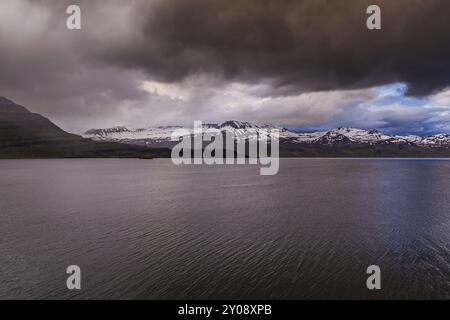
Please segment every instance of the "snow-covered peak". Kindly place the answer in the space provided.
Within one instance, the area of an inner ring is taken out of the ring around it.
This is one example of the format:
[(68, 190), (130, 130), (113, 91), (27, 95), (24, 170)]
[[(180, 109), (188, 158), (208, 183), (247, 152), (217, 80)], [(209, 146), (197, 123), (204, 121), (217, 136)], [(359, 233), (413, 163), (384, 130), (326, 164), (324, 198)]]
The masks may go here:
[(114, 127), (105, 129), (91, 129), (85, 132), (84, 135), (89, 136), (108, 136), (114, 134), (120, 134), (124, 133), (131, 132), (129, 129), (123, 126), (118, 126)]
[(365, 144), (378, 143), (386, 141), (390, 141), (394, 138), (392, 137), (381, 133), (376, 130), (367, 130), (354, 128), (340, 127), (339, 128), (327, 131), (322, 138), (323, 142), (330, 143), (338, 142), (341, 143), (360, 143)]
[(450, 135), (448, 134), (437, 134), (432, 136), (424, 138), (420, 141), (420, 144), (426, 145), (437, 146), (450, 146)]
[(256, 128), (258, 127), (254, 124), (249, 122), (244, 122), (233, 120), (229, 120), (231, 121), (227, 121), (220, 123), (219, 127), (222, 129), (224, 128), (243, 129), (247, 129)]
[[(384, 134), (376, 130), (369, 130), (345, 127), (341, 127), (326, 131), (321, 131), (309, 133), (297, 133), (284, 128), (278, 127), (268, 124), (261, 124), (250, 122), (231, 120), (226, 122), (205, 124), (202, 127), (203, 131), (210, 129), (234, 136), (237, 139), (257, 139), (263, 134), (269, 133), (265, 130), (279, 129), (280, 139), (283, 142), (317, 144), (331, 145), (338, 144), (367, 144), (371, 145), (380, 144), (404, 144), (421, 146), (442, 147), (450, 147), (450, 135), (446, 134), (441, 134), (428, 137), (421, 137), (412, 135), (404, 136), (393, 136)], [(126, 143), (143, 143), (147, 145), (156, 142), (164, 142), (171, 141), (173, 133), (178, 129), (182, 129), (185, 133), (190, 134), (194, 133), (193, 129), (179, 126), (165, 126), (141, 128), (134, 128), (119, 126), (106, 129), (92, 129), (84, 133), (83, 136), (94, 140), (123, 142)]]

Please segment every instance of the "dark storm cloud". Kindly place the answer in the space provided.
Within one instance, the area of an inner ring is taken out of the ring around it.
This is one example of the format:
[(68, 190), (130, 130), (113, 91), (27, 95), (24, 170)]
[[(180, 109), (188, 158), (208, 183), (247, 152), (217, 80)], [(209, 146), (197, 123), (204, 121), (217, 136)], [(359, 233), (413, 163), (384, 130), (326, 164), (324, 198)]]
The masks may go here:
[[(99, 51), (106, 50), (128, 35), (133, 27), (130, 16), (134, 14), (133, 10), (122, 5), (122, 1), (111, 0), (103, 4), (99, 1), (93, 2), (67, 0), (63, 1), (41, 0), (2, 0), (0, 4), (0, 96), (5, 96), (28, 107), (33, 111), (45, 114), (60, 123), (69, 124), (66, 128), (77, 130), (81, 121), (89, 125), (101, 119), (106, 121), (115, 116), (125, 102), (141, 101), (148, 95), (138, 86), (144, 78), (139, 71), (130, 71), (90, 59)], [(71, 4), (82, 4), (82, 31), (69, 31), (66, 27), (66, 7)], [(123, 18), (125, 23), (117, 24), (116, 18)]]
[[(256, 82), (265, 79), (272, 82), (278, 94), (323, 90), (360, 88), (400, 81), (408, 83), (410, 95), (426, 95), (450, 85), (450, 1), (444, 0), (327, 0), (278, 0), (274, 1), (258, 0), (163, 0), (155, 2), (149, 7), (141, 31), (143, 36), (125, 42), (114, 50), (101, 53), (101, 57), (114, 64), (147, 70), (150, 74), (164, 81), (178, 81), (191, 74), (210, 73), (234, 80)], [(369, 31), (366, 27), (366, 8), (372, 4), (378, 4), (382, 11), (382, 31)]]
[[(329, 0), (126, 0), (1, 0), (0, 5), (0, 94), (49, 117), (66, 129), (79, 132), (90, 127), (105, 127), (121, 124), (143, 125), (158, 124), (191, 124), (193, 120), (223, 121), (232, 118), (297, 125), (320, 124), (340, 115), (353, 124), (360, 117), (361, 109), (352, 107), (377, 95), (368, 87), (397, 82), (407, 82), (410, 95), (426, 95), (450, 85), (450, 1), (444, 0)], [(65, 27), (66, 9), (69, 4), (80, 4), (82, 11), (82, 31), (70, 31)], [(366, 9), (369, 4), (378, 4), (382, 10), (382, 31), (369, 31), (366, 27)], [(374, 118), (377, 125), (385, 116), (377, 109)], [(437, 121), (448, 122), (447, 116), (436, 114)], [(449, 106), (447, 98), (441, 106)]]

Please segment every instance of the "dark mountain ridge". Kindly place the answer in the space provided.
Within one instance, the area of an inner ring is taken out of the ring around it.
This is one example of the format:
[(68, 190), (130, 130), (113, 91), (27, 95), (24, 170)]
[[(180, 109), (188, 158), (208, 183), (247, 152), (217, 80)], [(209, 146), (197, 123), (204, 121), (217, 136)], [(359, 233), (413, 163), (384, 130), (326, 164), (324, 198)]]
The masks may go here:
[(106, 158), (115, 157), (137, 158), (170, 157), (170, 151), (166, 149), (150, 149), (137, 146), (133, 146), (112, 142), (95, 142), (89, 139), (83, 138), (74, 134), (68, 133), (57, 126), (48, 119), (39, 114), (32, 113), (22, 106), (4, 97), (0, 97), (0, 158), (95, 158), (102, 157)]
[(37, 143), (64, 140), (75, 140), (80, 139), (80, 137), (66, 132), (54, 124), (49, 120), (39, 114), (29, 112), (25, 107), (15, 104), (14, 102), (3, 97), (0, 97), (0, 146), (9, 146), (22, 145), (30, 143)]

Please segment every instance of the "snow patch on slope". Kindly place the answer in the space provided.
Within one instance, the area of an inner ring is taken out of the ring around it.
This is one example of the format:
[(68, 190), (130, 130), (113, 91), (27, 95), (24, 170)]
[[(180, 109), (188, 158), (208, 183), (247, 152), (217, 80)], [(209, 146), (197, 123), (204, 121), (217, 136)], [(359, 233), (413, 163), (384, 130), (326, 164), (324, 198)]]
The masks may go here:
[[(284, 128), (278, 127), (268, 124), (261, 124), (231, 120), (220, 123), (203, 124), (203, 131), (204, 133), (207, 129), (231, 135), (237, 140), (244, 139), (254, 140), (263, 134), (267, 134), (272, 129), (279, 129), (281, 142), (316, 144), (330, 145), (339, 144), (367, 144), (371, 145), (380, 144), (404, 144), (420, 146), (443, 147), (450, 147), (450, 135), (446, 134), (441, 134), (428, 137), (422, 137), (413, 135), (403, 136), (394, 136), (383, 134), (376, 130), (366, 130), (362, 129), (341, 127), (326, 131), (321, 131), (309, 133), (297, 133)], [(190, 135), (194, 133), (193, 129), (180, 126), (164, 126), (140, 128), (130, 128), (123, 126), (103, 129), (93, 129), (89, 130), (83, 134), (84, 137), (99, 141), (110, 141), (126, 143), (141, 143), (150, 144), (156, 142), (162, 142), (173, 141), (172, 136), (178, 129), (182, 129)], [(180, 134), (174, 135), (176, 139), (181, 138)]]

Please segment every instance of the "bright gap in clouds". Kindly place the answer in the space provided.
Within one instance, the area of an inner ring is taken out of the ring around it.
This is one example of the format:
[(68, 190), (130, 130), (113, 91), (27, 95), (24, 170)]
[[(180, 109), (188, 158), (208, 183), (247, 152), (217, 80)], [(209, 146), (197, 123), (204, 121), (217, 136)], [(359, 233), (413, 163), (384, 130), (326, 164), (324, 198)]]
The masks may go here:
[(406, 134), (427, 135), (450, 132), (450, 88), (428, 97), (418, 98), (406, 96), (408, 88), (406, 84), (400, 83), (372, 88), (376, 94), (375, 98), (359, 103), (350, 106), (336, 115), (329, 121), (316, 126), (313, 125), (305, 128), (299, 127), (295, 128), (302, 131), (319, 130), (324, 130), (341, 126), (368, 129), (376, 129), (389, 134)]
[[(255, 85), (235, 82), (221, 83), (211, 79), (194, 77), (178, 84), (146, 81), (141, 86), (151, 96), (147, 111), (158, 110), (153, 115), (151, 124), (166, 125), (192, 125), (194, 120), (201, 120), (205, 122), (219, 122), (232, 119), (280, 125), (295, 130), (302, 131), (325, 130), (341, 126), (368, 129), (375, 129), (392, 134), (412, 134), (425, 135), (450, 131), (449, 123), (450, 105), (450, 89), (428, 97), (416, 98), (407, 96), (407, 84), (399, 83), (367, 89), (314, 92), (288, 96), (276, 96), (266, 95), (273, 90), (269, 84), (262, 83)], [(143, 114), (139, 116), (141, 120), (150, 119)], [(172, 106), (164, 109), (160, 105)], [(177, 119), (178, 123), (172, 123)], [(150, 125), (147, 121), (144, 125)]]
[[(151, 119), (154, 123), (166, 125), (174, 124), (191, 125), (194, 120), (201, 120), (205, 122), (219, 122), (234, 119), (244, 121), (253, 121), (281, 125), (303, 125), (318, 124), (332, 120), (334, 116), (342, 112), (348, 107), (376, 98), (376, 93), (371, 89), (304, 93), (296, 95), (284, 96), (275, 96), (268, 94), (273, 91), (269, 84), (264, 83), (258, 84), (249, 84), (237, 82), (222, 82), (212, 79), (194, 77), (177, 84), (152, 81), (143, 82), (141, 88), (148, 92), (147, 111), (153, 114), (151, 118), (141, 115), (140, 119)], [(167, 112), (178, 115), (171, 120), (178, 123), (161, 123), (170, 119), (163, 115)], [(171, 106), (162, 110), (161, 105)]]

